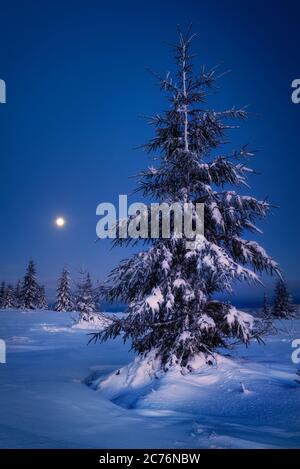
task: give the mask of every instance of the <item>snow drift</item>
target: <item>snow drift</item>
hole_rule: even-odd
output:
[[[79,317],[78,321],[71,327],[74,329],[92,330],[94,329],[98,331],[103,330],[112,323],[112,320],[102,313],[84,313],[79,316]]]

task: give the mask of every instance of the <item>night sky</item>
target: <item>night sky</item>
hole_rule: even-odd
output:
[[[160,112],[167,104],[154,79],[145,69],[149,67],[163,74],[173,66],[167,41],[176,42],[176,27],[179,22],[184,29],[192,20],[194,31],[199,34],[193,48],[198,54],[195,64],[212,66],[220,62],[233,71],[220,81],[220,89],[210,102],[214,108],[249,105],[253,115],[239,130],[229,134],[234,146],[249,143],[252,148],[261,150],[254,161],[254,168],[262,175],[251,177],[249,194],[262,198],[266,196],[279,207],[261,226],[264,232],[259,241],[280,264],[295,296],[299,286],[299,149],[300,104],[296,105],[291,102],[291,81],[300,77],[299,32],[300,3],[295,1],[184,0],[120,1],[0,1],[1,26],[0,31],[0,76],[7,84],[7,103],[0,106],[1,205],[0,258],[0,278],[14,283],[21,276],[30,257],[36,261],[40,281],[45,283],[51,300],[57,277],[64,263],[68,264],[74,279],[82,266],[90,271],[94,280],[103,280],[112,267],[121,259],[130,255],[131,249],[112,249],[109,240],[95,242],[96,206],[103,201],[117,203],[118,194],[130,193],[134,187],[134,180],[130,178],[150,162],[146,154],[134,148],[151,138],[152,132],[140,115]],[[239,299],[261,298],[263,290],[238,288]],[[68,224],[62,229],[57,229],[53,222],[57,215],[65,215]]]

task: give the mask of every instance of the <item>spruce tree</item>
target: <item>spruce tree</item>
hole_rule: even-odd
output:
[[[174,77],[158,78],[162,90],[166,92],[169,105],[166,111],[149,119],[155,134],[152,140],[144,146],[145,150],[154,156],[153,164],[139,175],[137,190],[149,199],[178,204],[204,202],[205,236],[196,236],[194,247],[187,245],[185,234],[181,237],[172,229],[170,239],[160,238],[149,240],[149,250],[144,250],[121,263],[111,274],[103,290],[104,297],[110,301],[124,301],[127,305],[128,316],[116,320],[104,331],[94,335],[94,339],[104,341],[122,334],[125,340],[130,340],[137,354],[155,356],[164,371],[175,365],[191,370],[198,356],[212,362],[217,347],[227,347],[237,340],[247,345],[252,338],[261,339],[261,321],[237,309],[228,302],[216,298],[217,293],[230,294],[236,281],[261,284],[259,273],[264,272],[271,274],[279,270],[277,264],[257,242],[242,237],[246,231],[257,233],[256,221],[265,217],[271,206],[266,200],[258,200],[250,195],[242,195],[238,190],[248,187],[246,183],[247,175],[253,172],[246,163],[255,154],[246,146],[224,153],[224,146],[228,141],[228,133],[239,126],[234,121],[247,119],[246,108],[239,109],[235,107],[223,110],[208,109],[206,99],[216,80],[216,68],[207,71],[204,66],[200,73],[194,73],[190,49],[193,36],[179,32],[179,44],[172,45],[175,57],[176,71]],[[124,241],[120,236],[114,243],[123,245]]]
[[[37,293],[37,298],[36,305],[37,303],[37,308],[41,310],[47,310],[48,308],[48,301],[46,295],[45,288],[42,284],[41,286],[38,286]]]
[[[89,273],[82,272],[80,273],[81,277],[77,285],[76,300],[76,309],[80,314],[80,318],[84,320],[89,320],[89,316],[96,311],[95,298],[94,296],[92,282]]]
[[[280,280],[275,284],[274,295],[273,317],[278,318],[286,319],[295,317],[296,310],[293,304],[292,298],[288,291],[286,283],[282,280]]]
[[[30,259],[27,269],[23,282],[22,287],[21,294],[21,298],[22,308],[27,309],[36,309],[38,306],[38,285],[36,279],[36,270],[34,262]]]
[[[12,285],[7,285],[5,292],[4,306],[3,307],[7,309],[12,309],[16,307],[16,302],[14,293],[14,289]]]
[[[71,293],[70,281],[70,277],[68,269],[65,266],[59,279],[57,290],[57,300],[55,308],[56,311],[65,312],[72,311],[73,309],[73,303]]]

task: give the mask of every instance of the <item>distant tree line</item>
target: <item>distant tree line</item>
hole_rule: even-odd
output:
[[[83,319],[99,309],[99,297],[98,290],[93,287],[92,281],[89,273],[85,271],[81,271],[79,280],[75,285],[74,291],[71,287],[70,274],[66,266],[64,267],[58,280],[57,287],[55,304],[54,309],[59,312],[65,312],[78,311]],[[0,285],[0,309],[44,310],[48,309],[49,305],[46,295],[44,285],[38,284],[35,263],[30,259],[23,280],[19,280],[15,286],[6,282],[2,281]]]
[[[48,308],[48,301],[46,297],[45,286],[38,283],[36,273],[36,268],[34,262],[30,260],[27,267],[23,280],[19,280],[15,286],[2,281],[0,288],[0,309],[21,309],[25,310],[46,309]]]
[[[82,319],[88,320],[93,313],[100,310],[99,303],[99,289],[93,287],[92,281],[89,272],[80,270],[79,279],[75,284],[75,288],[72,289],[69,271],[66,266],[62,270],[57,283],[56,298],[54,309],[59,312],[79,312]],[[2,281],[0,285],[0,309],[44,310],[47,310],[49,306],[45,291],[45,287],[38,282],[37,279],[35,263],[30,259],[23,280],[19,280],[15,286],[6,282]],[[262,313],[265,318],[286,319],[296,317],[296,308],[289,292],[285,281],[281,279],[275,284],[273,306],[265,293],[262,306]]]

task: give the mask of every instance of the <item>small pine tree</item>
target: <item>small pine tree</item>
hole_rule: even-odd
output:
[[[1,282],[0,291],[0,309],[4,309],[5,302],[6,286],[5,282],[3,281]]]
[[[48,302],[45,291],[45,287],[42,285],[43,286],[38,286],[37,299],[37,308],[41,310],[47,310],[48,308]]]
[[[15,308],[16,306],[15,296],[14,293],[14,289],[12,285],[7,285],[6,289],[5,294],[4,308],[9,309]]]
[[[262,314],[264,318],[269,318],[271,314],[271,310],[268,298],[266,292],[264,295],[262,306]]]
[[[293,301],[286,284],[283,280],[279,280],[275,286],[274,293],[274,297],[273,316],[276,318],[286,319],[295,317],[296,309],[294,305],[293,306]]]
[[[71,292],[70,281],[70,277],[68,269],[65,266],[59,279],[57,290],[57,300],[55,308],[56,311],[65,312],[72,311],[74,307],[73,304]]]
[[[96,311],[95,299],[94,296],[92,282],[89,273],[81,272],[81,278],[77,286],[76,301],[76,309],[80,314],[80,318],[84,320],[89,320],[89,316]]]
[[[36,270],[34,262],[30,259],[27,269],[23,282],[22,286],[21,295],[21,302],[22,308],[27,309],[36,309],[38,305],[37,306],[38,298],[38,285],[36,279]]]

